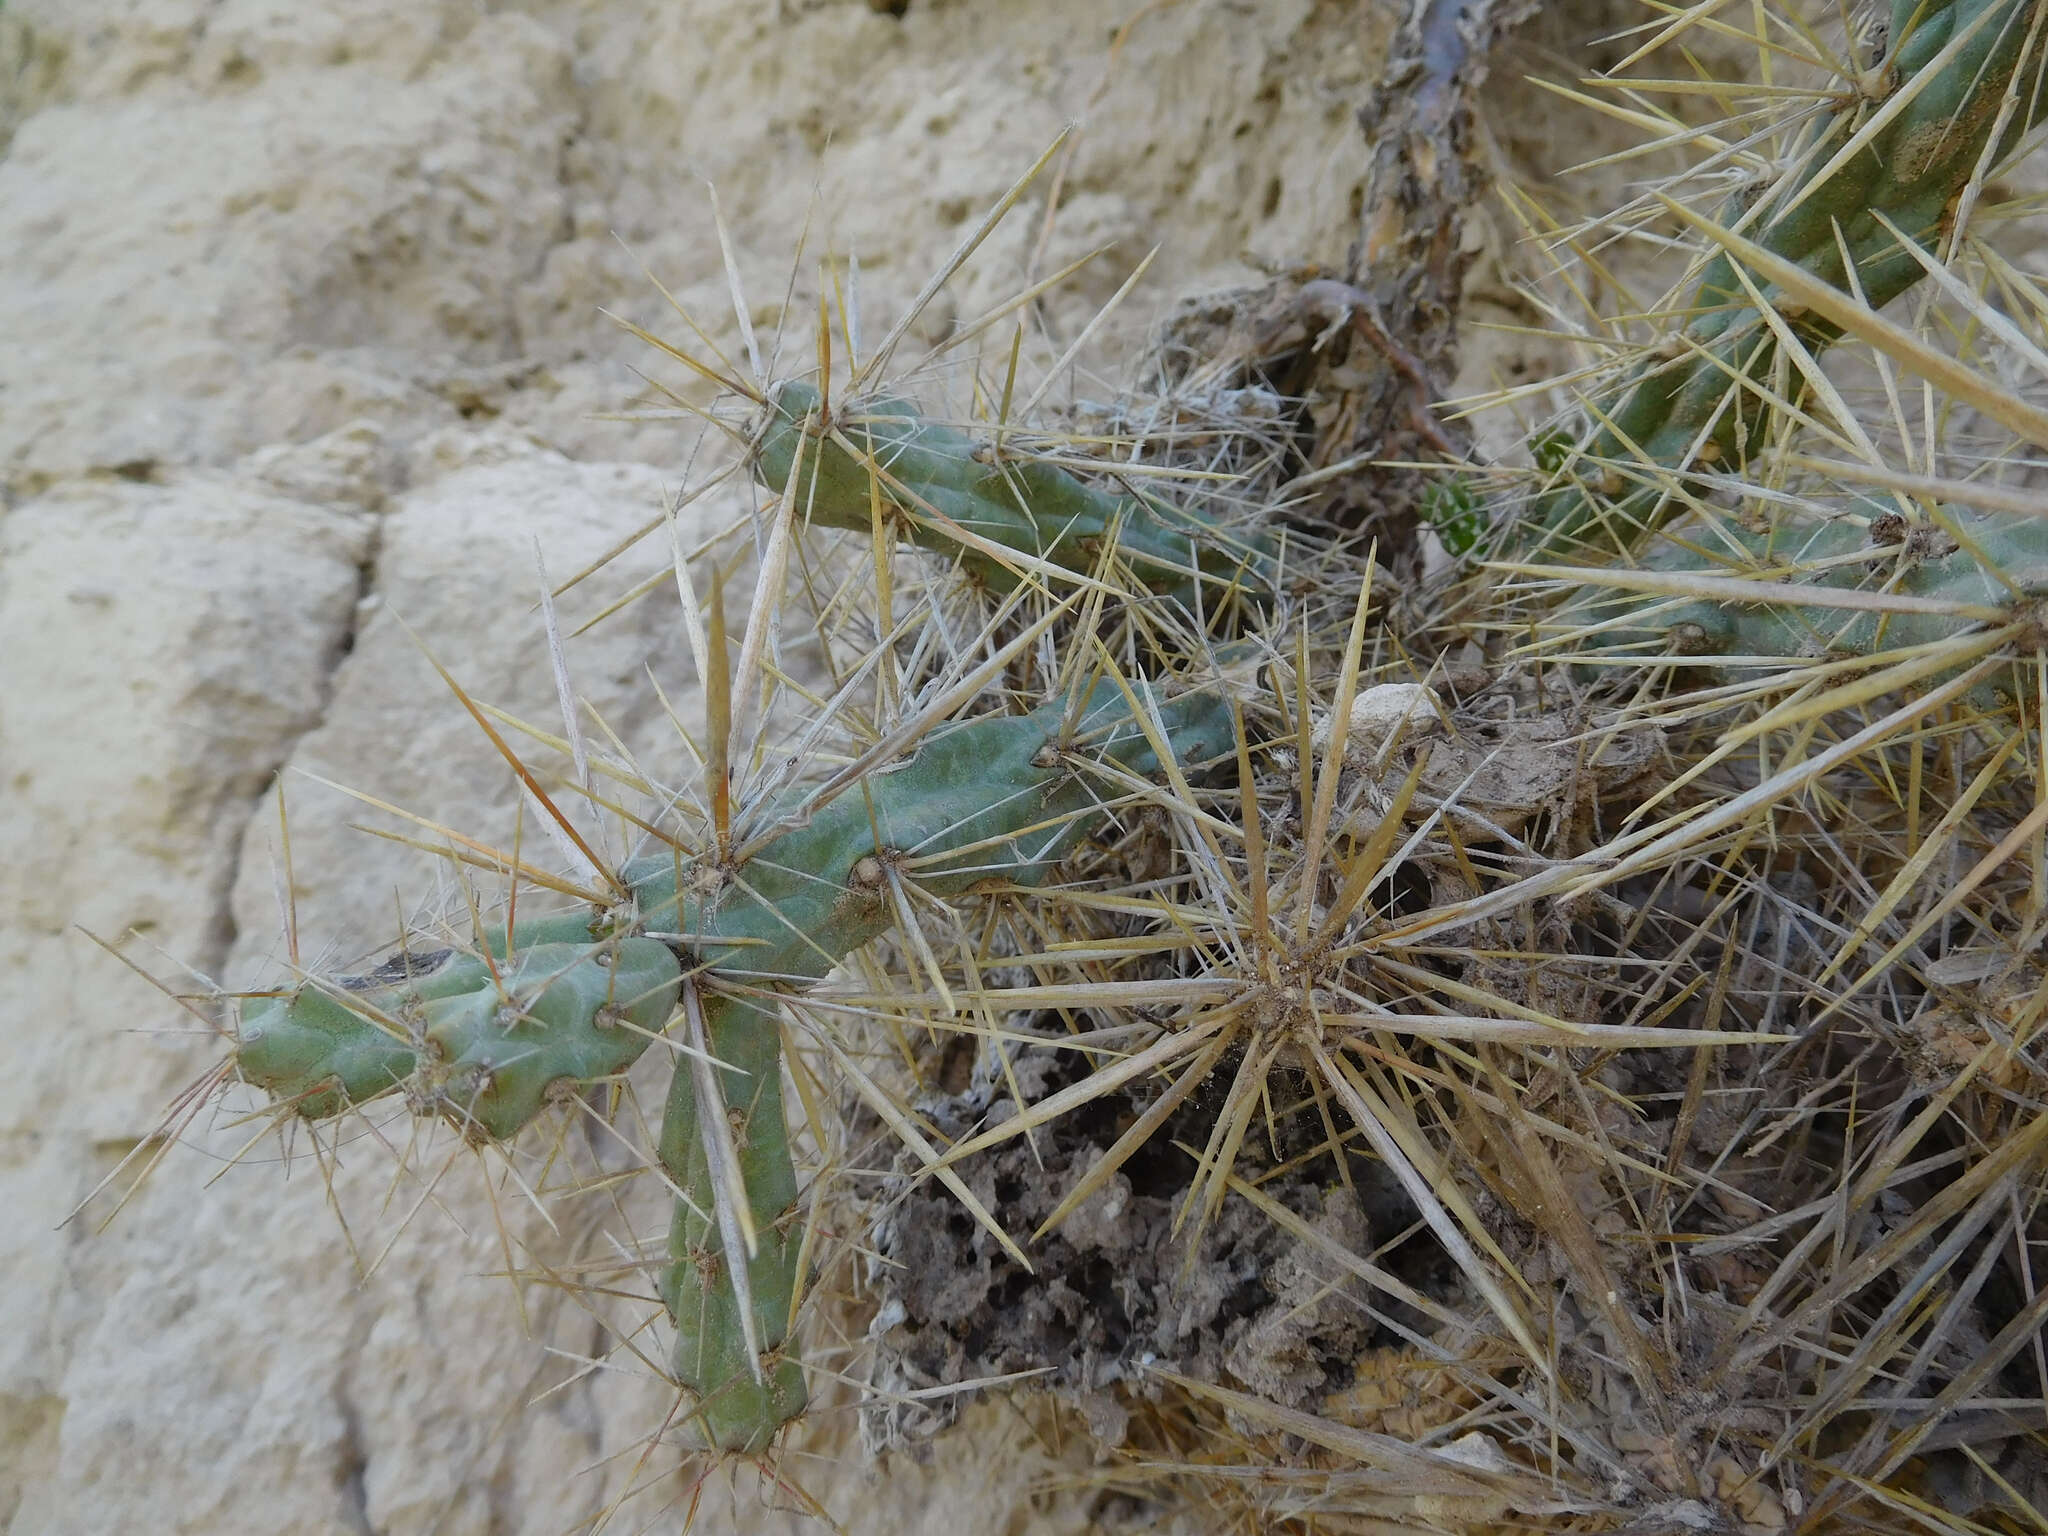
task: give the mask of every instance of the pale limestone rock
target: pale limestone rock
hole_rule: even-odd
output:
[[[1354,699],[1348,720],[1345,745],[1347,758],[1368,761],[1377,756],[1389,739],[1404,728],[1411,732],[1433,728],[1441,718],[1441,704],[1433,687],[1418,683],[1381,683],[1360,691]],[[1327,749],[1333,721],[1326,715],[1315,720],[1311,734],[1312,746],[1319,755]]]
[[[444,864],[430,855],[351,832],[351,821],[428,836],[306,777],[314,774],[503,847],[512,845],[516,798],[511,770],[432,665],[438,661],[471,696],[556,735],[563,729],[541,615],[537,547],[557,585],[660,512],[666,478],[651,466],[580,464],[506,433],[451,431],[429,439],[411,461],[415,488],[395,500],[381,522],[376,564],[358,635],[320,725],[299,744],[288,786],[300,932],[342,947],[330,958],[345,964],[398,936],[394,889],[408,893],[407,912],[445,883]],[[676,748],[643,668],[649,667],[684,719],[695,724],[701,706],[673,602],[642,601],[565,644],[572,684],[625,740],[665,766]],[[244,966],[270,956],[281,937],[268,860],[246,859],[234,901]],[[666,553],[666,540],[650,540],[560,599],[561,628],[569,630],[645,576]],[[733,497],[712,497],[684,511],[683,536],[692,543],[746,514]],[[551,752],[509,733],[549,783],[566,767]],[[524,834],[535,863],[560,864],[530,810]],[[266,844],[276,839],[265,825],[256,834]]]
[[[248,46],[262,63],[209,74],[206,47],[169,48],[174,29],[150,29],[134,54],[69,11],[33,5],[7,19],[49,49],[78,48],[77,94],[26,119],[0,163],[0,242],[10,253],[9,280],[0,290],[0,481],[27,490],[84,470],[225,460],[274,439],[315,436],[365,412],[369,391],[342,382],[365,348],[381,353],[372,371],[418,413],[432,404],[423,391],[455,362],[506,359],[519,349],[511,296],[557,238],[564,214],[557,161],[575,117],[564,44],[525,17],[490,18],[432,49],[342,51],[265,48],[259,39],[329,8],[272,5],[269,29],[247,15]],[[306,368],[305,348],[344,354],[326,367]]]
[[[225,900],[250,812],[290,750],[327,704],[328,678],[347,636],[373,531],[368,515],[290,501],[249,478],[189,473],[164,486],[78,481],[6,514],[0,533],[0,897],[0,995],[6,999],[7,1064],[0,1081],[0,1282],[12,1321],[0,1334],[1,1516],[28,1486],[48,1488],[59,1444],[80,1448],[103,1478],[130,1452],[93,1429],[102,1413],[156,1422],[180,1411],[186,1384],[154,1372],[157,1345],[142,1318],[115,1356],[88,1361],[84,1347],[113,1293],[172,1277],[82,1226],[56,1227],[212,1052],[197,1023],[116,966],[71,925],[116,938],[131,929],[198,970],[217,973],[233,935]],[[226,1272],[181,1271],[187,1297],[240,1288]]]
[[[45,883],[8,894],[25,905],[36,895],[114,935],[140,920],[173,955],[202,956],[234,986],[272,983],[281,975],[274,816],[261,796],[282,761],[489,835],[508,823],[510,774],[397,621],[401,618],[477,694],[545,724],[555,717],[553,680],[534,607],[536,537],[564,575],[612,545],[659,505],[661,475],[641,465],[579,465],[515,440],[476,444],[456,464],[393,502],[376,525],[368,603],[356,599],[374,533],[367,516],[318,511],[219,479],[166,489],[108,485],[48,496],[3,525],[34,540],[8,561],[10,621],[36,623],[61,654],[112,675],[148,675],[159,644],[196,677],[123,722],[108,712],[99,740],[33,713],[62,701],[36,692],[8,716],[11,771],[49,779],[53,815],[31,788],[15,869],[44,862]],[[523,1395],[565,1375],[521,1329],[496,1225],[558,1264],[566,1248],[513,1188],[494,1216],[468,1155],[361,1291],[344,1234],[301,1137],[297,1178],[282,1178],[273,1141],[208,1192],[194,1187],[206,1163],[177,1155],[156,1186],[103,1237],[76,1230],[23,1258],[46,1279],[49,1348],[17,1372],[41,1387],[15,1414],[51,1397],[68,1405],[27,1504],[28,1529],[222,1531],[500,1529],[525,1451],[538,1442],[559,1476],[525,1491],[530,1528],[563,1529],[588,1516],[605,1480],[569,1481],[572,1468],[661,1423],[665,1395],[627,1376],[602,1376],[520,1416]],[[144,1133],[174,1086],[220,1053],[201,1039],[145,1073],[156,1053],[116,1042],[123,1004],[149,995],[116,967],[100,985],[69,985],[75,1018],[44,1020],[53,1041],[39,1091],[73,1101],[72,1125],[17,1174],[54,1180],[29,1236],[38,1240],[118,1146]],[[391,890],[433,891],[429,859],[346,831],[364,808],[289,775],[294,893],[308,964],[355,958],[393,933]],[[627,737],[650,717],[646,659],[663,669],[670,615],[642,604],[568,648],[575,685]],[[374,492],[374,438],[353,430],[309,447],[254,456],[247,480],[323,487],[338,503]],[[359,1134],[346,1148],[333,1193],[367,1265],[419,1197],[409,1186],[380,1214],[394,1158]],[[92,806],[134,797],[138,767],[176,775],[151,827],[86,819]],[[591,1323],[545,1291],[528,1302],[536,1335],[579,1353],[598,1347]],[[34,959],[98,977],[106,957],[22,923]],[[223,885],[244,824],[251,827],[229,933],[194,932],[191,914],[223,915]],[[81,600],[77,576],[96,537],[130,554]],[[209,868],[213,888],[134,878],[179,854]],[[190,1139],[218,1158],[248,1139],[218,1116],[194,1126]],[[160,524],[158,540],[112,540],[123,517]],[[734,507],[705,502],[684,531],[692,540]],[[50,635],[49,609],[88,616],[76,635]],[[246,769],[216,782],[236,736],[248,738]],[[15,576],[42,577],[43,609],[23,600]],[[687,678],[663,679],[679,709],[695,711]],[[439,1167],[453,1148],[433,1137],[418,1166]],[[590,585],[627,585],[631,559]],[[212,598],[212,582],[245,599],[242,611]],[[325,618],[292,610],[324,590]],[[112,866],[118,873],[96,891],[82,872]],[[88,673],[79,684],[101,698],[119,691]],[[412,1132],[401,1116],[386,1132],[402,1148]],[[164,1520],[164,1488],[180,1490],[174,1521]],[[64,807],[84,825],[59,841]],[[308,557],[334,553],[324,584]],[[226,800],[209,819],[195,796]]]

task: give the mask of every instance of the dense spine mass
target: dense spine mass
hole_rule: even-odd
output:
[[[1826,284],[1878,310],[1918,284],[1956,213],[1957,199],[1982,164],[1998,159],[2048,108],[2047,51],[2035,27],[2032,0],[1893,0],[1888,61],[1819,121],[1787,174],[1750,208],[1731,210],[1728,227]],[[1782,342],[1724,251],[1707,261],[1686,309],[1692,319],[1659,350],[1664,354],[1590,397],[1591,434],[1559,459],[1560,469],[1508,533],[1509,544],[1533,555],[1557,554],[1582,541],[1624,550],[1684,506],[1671,492],[1672,476],[1699,464],[1739,469],[1759,446],[1775,412],[1754,390],[1802,387],[1796,373],[1774,383]],[[1840,327],[1753,278],[1763,298],[1807,352],[1816,356],[1841,335]],[[2000,110],[2010,94],[2021,110]]]

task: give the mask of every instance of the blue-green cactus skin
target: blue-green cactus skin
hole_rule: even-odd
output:
[[[996,593],[1009,593],[1027,578],[1016,564],[960,537],[955,528],[1008,552],[1029,556],[1081,577],[1096,571],[1104,544],[1114,535],[1117,555],[1146,586],[1192,606],[1197,596],[1213,612],[1232,595],[1269,596],[1273,561],[1266,537],[1234,532],[1194,512],[1147,495],[1114,493],[1086,484],[1062,467],[1021,454],[997,452],[961,429],[927,420],[907,401],[884,398],[836,408],[831,431],[821,431],[822,399],[814,384],[790,380],[772,391],[754,463],[769,488],[785,492],[793,464],[803,464],[793,498],[797,513],[813,523],[867,534],[872,528],[875,490],[897,536],[955,559],[970,576]]]
[[[328,990],[308,982],[290,993],[249,1000],[242,1012],[235,1059],[241,1076],[310,1119],[325,1118],[390,1093],[404,1093],[418,1110],[441,1113],[477,1139],[507,1140],[537,1115],[550,1097],[626,1071],[665,1026],[676,1002],[681,968],[667,945],[641,937],[592,938],[588,915],[544,919],[518,927],[509,957],[503,930],[493,930],[481,952],[446,951],[426,957],[401,956],[377,974]]]
[[[718,1197],[702,1137],[698,1097],[687,1063],[679,1063],[672,1079],[658,1147],[662,1165],[679,1190],[668,1243],[670,1262],[661,1277],[661,1295],[677,1330],[672,1362],[678,1381],[695,1394],[692,1425],[705,1445],[748,1455],[765,1450],[779,1427],[801,1413],[808,1399],[802,1368],[787,1348],[802,1238],[796,1175],[788,1144],[781,1089],[779,1022],[772,1004],[707,992],[701,1002],[708,1048],[714,1057],[758,1244],[754,1256],[727,1254],[713,1211]],[[750,1360],[730,1265],[746,1264],[755,1336],[763,1349],[758,1380]]]

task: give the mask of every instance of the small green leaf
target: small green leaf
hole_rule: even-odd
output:
[[[1530,448],[1536,464],[1546,475],[1555,473],[1565,464],[1574,445],[1573,435],[1560,427],[1537,434],[1530,442]]]
[[[1422,514],[1452,555],[1461,556],[1470,551],[1485,533],[1490,521],[1486,508],[1468,480],[1461,478],[1432,482],[1422,496]]]

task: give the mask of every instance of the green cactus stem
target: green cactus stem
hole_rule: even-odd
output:
[[[678,1191],[660,1294],[677,1329],[672,1362],[677,1379],[697,1395],[691,1422],[708,1447],[748,1454],[764,1451],[778,1428],[803,1410],[808,1397],[801,1365],[787,1349],[802,1234],[796,1181],[782,1105],[779,1024],[774,1007],[711,992],[700,995],[704,1041],[719,1066],[694,1069],[689,1060],[676,1063],[659,1140],[659,1159]],[[729,1252],[715,1215],[720,1197],[698,1087],[714,1071],[756,1240],[754,1255]],[[745,1265],[753,1337],[760,1354],[750,1354],[733,1265]]]
[[[1818,658],[1862,655],[1940,642],[1996,614],[2025,618],[2030,610],[2048,613],[2048,517],[1945,508],[1944,518],[1957,537],[1936,523],[1913,522],[1871,501],[1857,501],[1852,515],[1792,523],[1758,534],[1727,527],[1680,542],[1664,541],[1642,561],[1645,571],[1781,582],[1794,596],[1782,603],[1656,597],[1626,590],[1583,598],[1562,617],[1586,628],[1585,641],[1607,648],[1693,658],[1710,668],[1722,657]],[[1802,603],[1795,594],[1879,589],[1909,599],[1975,610],[1975,614],[1930,611],[1878,612]],[[1987,685],[1986,703],[2023,685],[2017,672]]]
[[[1763,209],[1745,216],[1748,239],[1877,310],[1911,289],[1925,274],[1921,259],[1899,242],[1886,222],[1927,251],[1937,245],[1955,216],[1956,200],[1989,150],[1996,162],[2048,108],[2048,51],[2030,33],[2033,0],[1893,0],[1890,68],[1864,92],[1851,93],[1819,122],[1797,156],[1798,171],[1767,192]],[[1584,540],[1624,549],[1682,508],[1663,475],[1700,464],[1738,470],[1762,442],[1771,414],[1741,381],[1768,382],[1778,356],[1779,344],[1723,252],[1707,262],[1687,311],[1694,317],[1653,363],[1638,367],[1594,403],[1599,421],[1562,467],[1567,480],[1539,494],[1505,536],[1526,555],[1557,554]],[[1840,327],[1758,284],[1805,348],[1816,356],[1841,335]],[[1911,85],[1917,92],[1856,155],[1835,166],[1835,155],[1876,111]],[[2013,91],[2019,106],[2001,125],[2001,105]],[[1940,55],[1958,37],[1964,40],[1945,61]]]
[[[660,1291],[676,1327],[675,1374],[695,1395],[691,1418],[708,1447],[757,1454],[806,1403],[806,1385],[788,1333],[798,1284],[797,1186],[782,1109],[778,1010],[708,983],[711,976],[781,987],[813,981],[907,914],[906,888],[947,900],[984,886],[1039,886],[1108,815],[1122,777],[1159,774],[1161,748],[1187,769],[1228,755],[1236,737],[1230,708],[1219,695],[1099,679],[1030,713],[942,726],[904,763],[787,796],[765,808],[759,832],[742,848],[690,858],[677,851],[631,861],[621,873],[635,903],[616,912],[520,925],[509,961],[502,930],[487,936],[482,953],[400,957],[370,977],[253,1000],[244,1010],[236,1060],[242,1076],[315,1119],[399,1090],[417,1111],[443,1114],[478,1139],[512,1136],[558,1089],[625,1071],[684,1000],[693,1044],[672,1075],[658,1157],[679,1192]],[[1174,581],[1195,573],[1241,585],[1253,554],[1206,525],[1136,498],[1108,497],[1043,464],[984,469],[964,438],[889,406],[841,427],[941,514],[1040,557],[1085,569],[1095,558],[1079,541],[1118,532],[1124,551]],[[804,461],[818,466],[817,492],[802,499],[811,517],[869,527],[868,472],[834,443],[811,440]],[[763,456],[791,455],[813,407],[794,385],[777,394],[786,411]],[[1015,581],[1008,569],[961,544],[957,556],[996,586]],[[893,500],[905,522],[930,544],[939,525],[915,500]],[[709,974],[705,988],[681,982],[681,965]]]
[[[881,770],[821,806],[795,796],[781,814],[788,823],[736,870],[672,854],[634,860],[623,872],[639,901],[641,924],[649,933],[677,932],[705,965],[725,973],[781,981],[812,981],[896,922],[891,881],[906,880],[931,895],[950,900],[985,881],[1037,886],[1103,817],[1095,808],[1115,791],[1081,765],[1111,763],[1140,776],[1160,771],[1157,755],[1117,685],[1102,680],[1078,709],[1062,698],[1022,716],[984,718],[937,731],[902,766]],[[1154,713],[1166,743],[1182,765],[1213,760],[1231,749],[1234,732],[1227,705],[1213,693],[1189,693],[1168,701],[1142,683],[1132,690]]]
[[[503,930],[492,931],[481,954],[450,950],[427,956],[402,955],[368,977],[348,979],[330,991],[308,982],[292,992],[250,1000],[242,1010],[235,1061],[243,1079],[286,1101],[304,1118],[323,1119],[391,1092],[403,1092],[416,1112],[441,1114],[476,1139],[507,1140],[536,1116],[551,1096],[617,1074],[630,1067],[670,1019],[681,973],[672,951],[657,941],[626,936],[591,942],[589,918],[573,916],[520,925],[509,961]]]
[[[424,1042],[434,1070],[416,1074],[413,1090],[423,1108],[435,1109],[473,1135],[502,1142],[538,1115],[549,1097],[626,1071],[670,1020],[681,974],[674,954],[664,944],[644,938],[622,938],[596,947],[531,943],[501,972],[501,986],[482,986],[424,1004]]]
[[[790,380],[773,389],[754,464],[769,488],[784,492],[799,452],[803,466],[793,501],[798,513],[814,523],[866,533],[873,527],[873,488],[879,487],[883,512],[898,537],[956,560],[970,576],[998,594],[1010,592],[1026,578],[1019,564],[1004,554],[1027,556],[1082,576],[1097,570],[1104,542],[1114,534],[1118,555],[1148,587],[1191,603],[1200,582],[1204,604],[1213,612],[1232,591],[1263,597],[1270,589],[1272,559],[1266,542],[1150,496],[1112,493],[1087,485],[1063,468],[1027,455],[1004,453],[956,428],[925,420],[907,400],[881,399],[834,407],[830,432],[818,428],[824,405],[814,384]]]
[[[1141,776],[1162,766],[1121,689],[1100,681],[1074,710],[1062,699],[1024,716],[985,718],[937,732],[901,767],[879,772],[825,804],[791,803],[788,824],[737,870],[671,857],[637,861],[625,870],[650,930],[681,920],[679,936],[706,969],[783,984],[820,978],[841,959],[897,922],[899,881],[944,899],[964,895],[985,881],[1037,886],[1109,814],[1098,807],[1116,791],[1082,766],[1111,764]],[[700,1111],[700,1087],[711,1069],[678,1063],[660,1141],[662,1162],[680,1190],[661,1293],[677,1328],[675,1370],[698,1395],[699,1430],[708,1445],[757,1453],[806,1402],[801,1372],[786,1343],[798,1239],[792,1220],[797,1191],[781,1112],[778,1019],[771,1006],[708,992],[702,1000],[704,1030],[730,1117],[757,1246],[746,1267],[758,1364],[746,1344],[731,1254],[713,1216],[718,1199]],[[1134,690],[1179,762],[1194,765],[1227,753],[1235,737],[1228,706],[1211,694],[1165,700],[1143,685]]]

